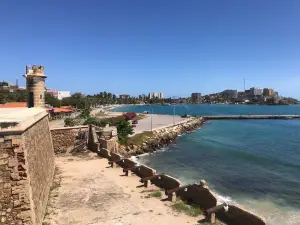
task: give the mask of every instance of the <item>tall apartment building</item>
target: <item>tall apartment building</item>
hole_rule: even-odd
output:
[[[275,95],[275,91],[272,89],[268,88],[264,88],[263,91],[263,96],[266,97],[270,97]]]
[[[123,104],[128,104],[128,101],[130,97],[130,95],[124,94],[120,95],[119,94],[120,103]]]
[[[162,92],[158,93],[152,92],[154,93],[149,93],[148,97],[150,98],[148,99],[156,99],[154,98],[163,99],[164,98],[164,94]]]
[[[199,104],[201,101],[201,93],[192,93],[191,95],[191,99],[193,104]]]
[[[250,92],[252,96],[261,96],[263,93],[263,89],[261,88],[252,87],[254,88],[250,88]]]
[[[238,98],[238,94],[237,90],[226,90],[222,92],[222,96],[225,98],[231,99],[235,99]]]

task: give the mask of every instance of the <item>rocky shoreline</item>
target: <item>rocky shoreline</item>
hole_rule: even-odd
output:
[[[151,137],[147,137],[143,142],[141,145],[130,145],[126,147],[124,146],[120,146],[119,151],[119,153],[125,156],[134,156],[146,153],[153,152],[159,149],[167,146],[171,143],[180,135],[191,132],[199,128],[203,124],[205,120],[201,117],[194,117],[189,120],[183,123],[158,130],[153,132],[153,136]]]

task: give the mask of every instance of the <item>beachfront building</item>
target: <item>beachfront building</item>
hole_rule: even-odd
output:
[[[145,101],[146,99],[146,95],[144,94],[140,95],[139,96],[139,100],[141,101]]]
[[[238,91],[236,90],[224,90],[222,93],[222,97],[228,99],[237,99],[238,97]]]
[[[128,104],[128,101],[130,97],[130,95],[124,94],[120,95],[119,94],[120,103],[123,104]]]
[[[58,91],[53,89],[48,89],[47,87],[46,92],[46,93],[56,98],[58,98]]]
[[[154,93],[149,93],[148,97],[150,98],[148,99],[164,99],[164,94],[161,92],[157,93],[153,92]]]
[[[70,91],[58,91],[58,97],[56,97],[60,100],[62,100],[64,98],[71,97],[71,95]]]
[[[60,100],[62,100],[62,99],[67,97],[71,97],[71,95],[70,91],[59,91],[52,89],[46,89],[47,94],[49,94],[54,97]]]
[[[252,96],[261,96],[263,93],[263,89],[262,88],[252,87],[251,89],[250,87],[250,92]]]
[[[266,97],[271,97],[275,95],[275,93],[273,89],[268,88],[264,88],[263,91],[263,96]]]
[[[194,104],[199,104],[201,101],[201,93],[192,93],[191,96],[191,102]]]
[[[14,85],[8,82],[4,81],[0,82],[0,89],[1,91],[12,92],[26,92],[26,88],[24,87],[19,87],[18,82],[18,80],[16,80],[16,84]]]

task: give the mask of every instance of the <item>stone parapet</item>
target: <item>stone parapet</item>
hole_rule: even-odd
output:
[[[54,150],[55,154],[63,154],[71,151],[76,145],[76,141],[80,134],[86,134],[88,130],[88,126],[74,126],[76,127],[71,127],[57,128],[51,129],[51,133],[53,145]]]
[[[1,130],[0,135],[0,224],[9,225],[7,224],[30,225],[40,225],[42,222],[54,173],[54,155],[49,128],[48,116],[41,117],[40,112],[37,111],[37,114],[32,114],[29,118],[29,122],[25,120],[21,120],[27,126],[13,130]]]

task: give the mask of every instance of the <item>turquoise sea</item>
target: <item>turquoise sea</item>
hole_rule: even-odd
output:
[[[200,129],[177,138],[175,143],[150,155],[143,155],[139,160],[144,163],[155,168],[160,172],[164,172],[178,178],[185,183],[199,182],[200,179],[205,179],[213,190],[225,201],[234,201],[259,214],[266,218],[268,224],[277,225],[285,225],[289,224],[300,225],[300,120],[229,120],[209,121]],[[252,114],[269,114],[273,115],[284,114],[300,114],[300,106],[265,106],[243,105],[188,105],[160,106],[127,106],[114,109],[114,111],[133,111],[138,112],[149,111],[158,114],[173,114],[175,108],[176,115],[182,115],[186,113],[193,115],[229,115]]]

